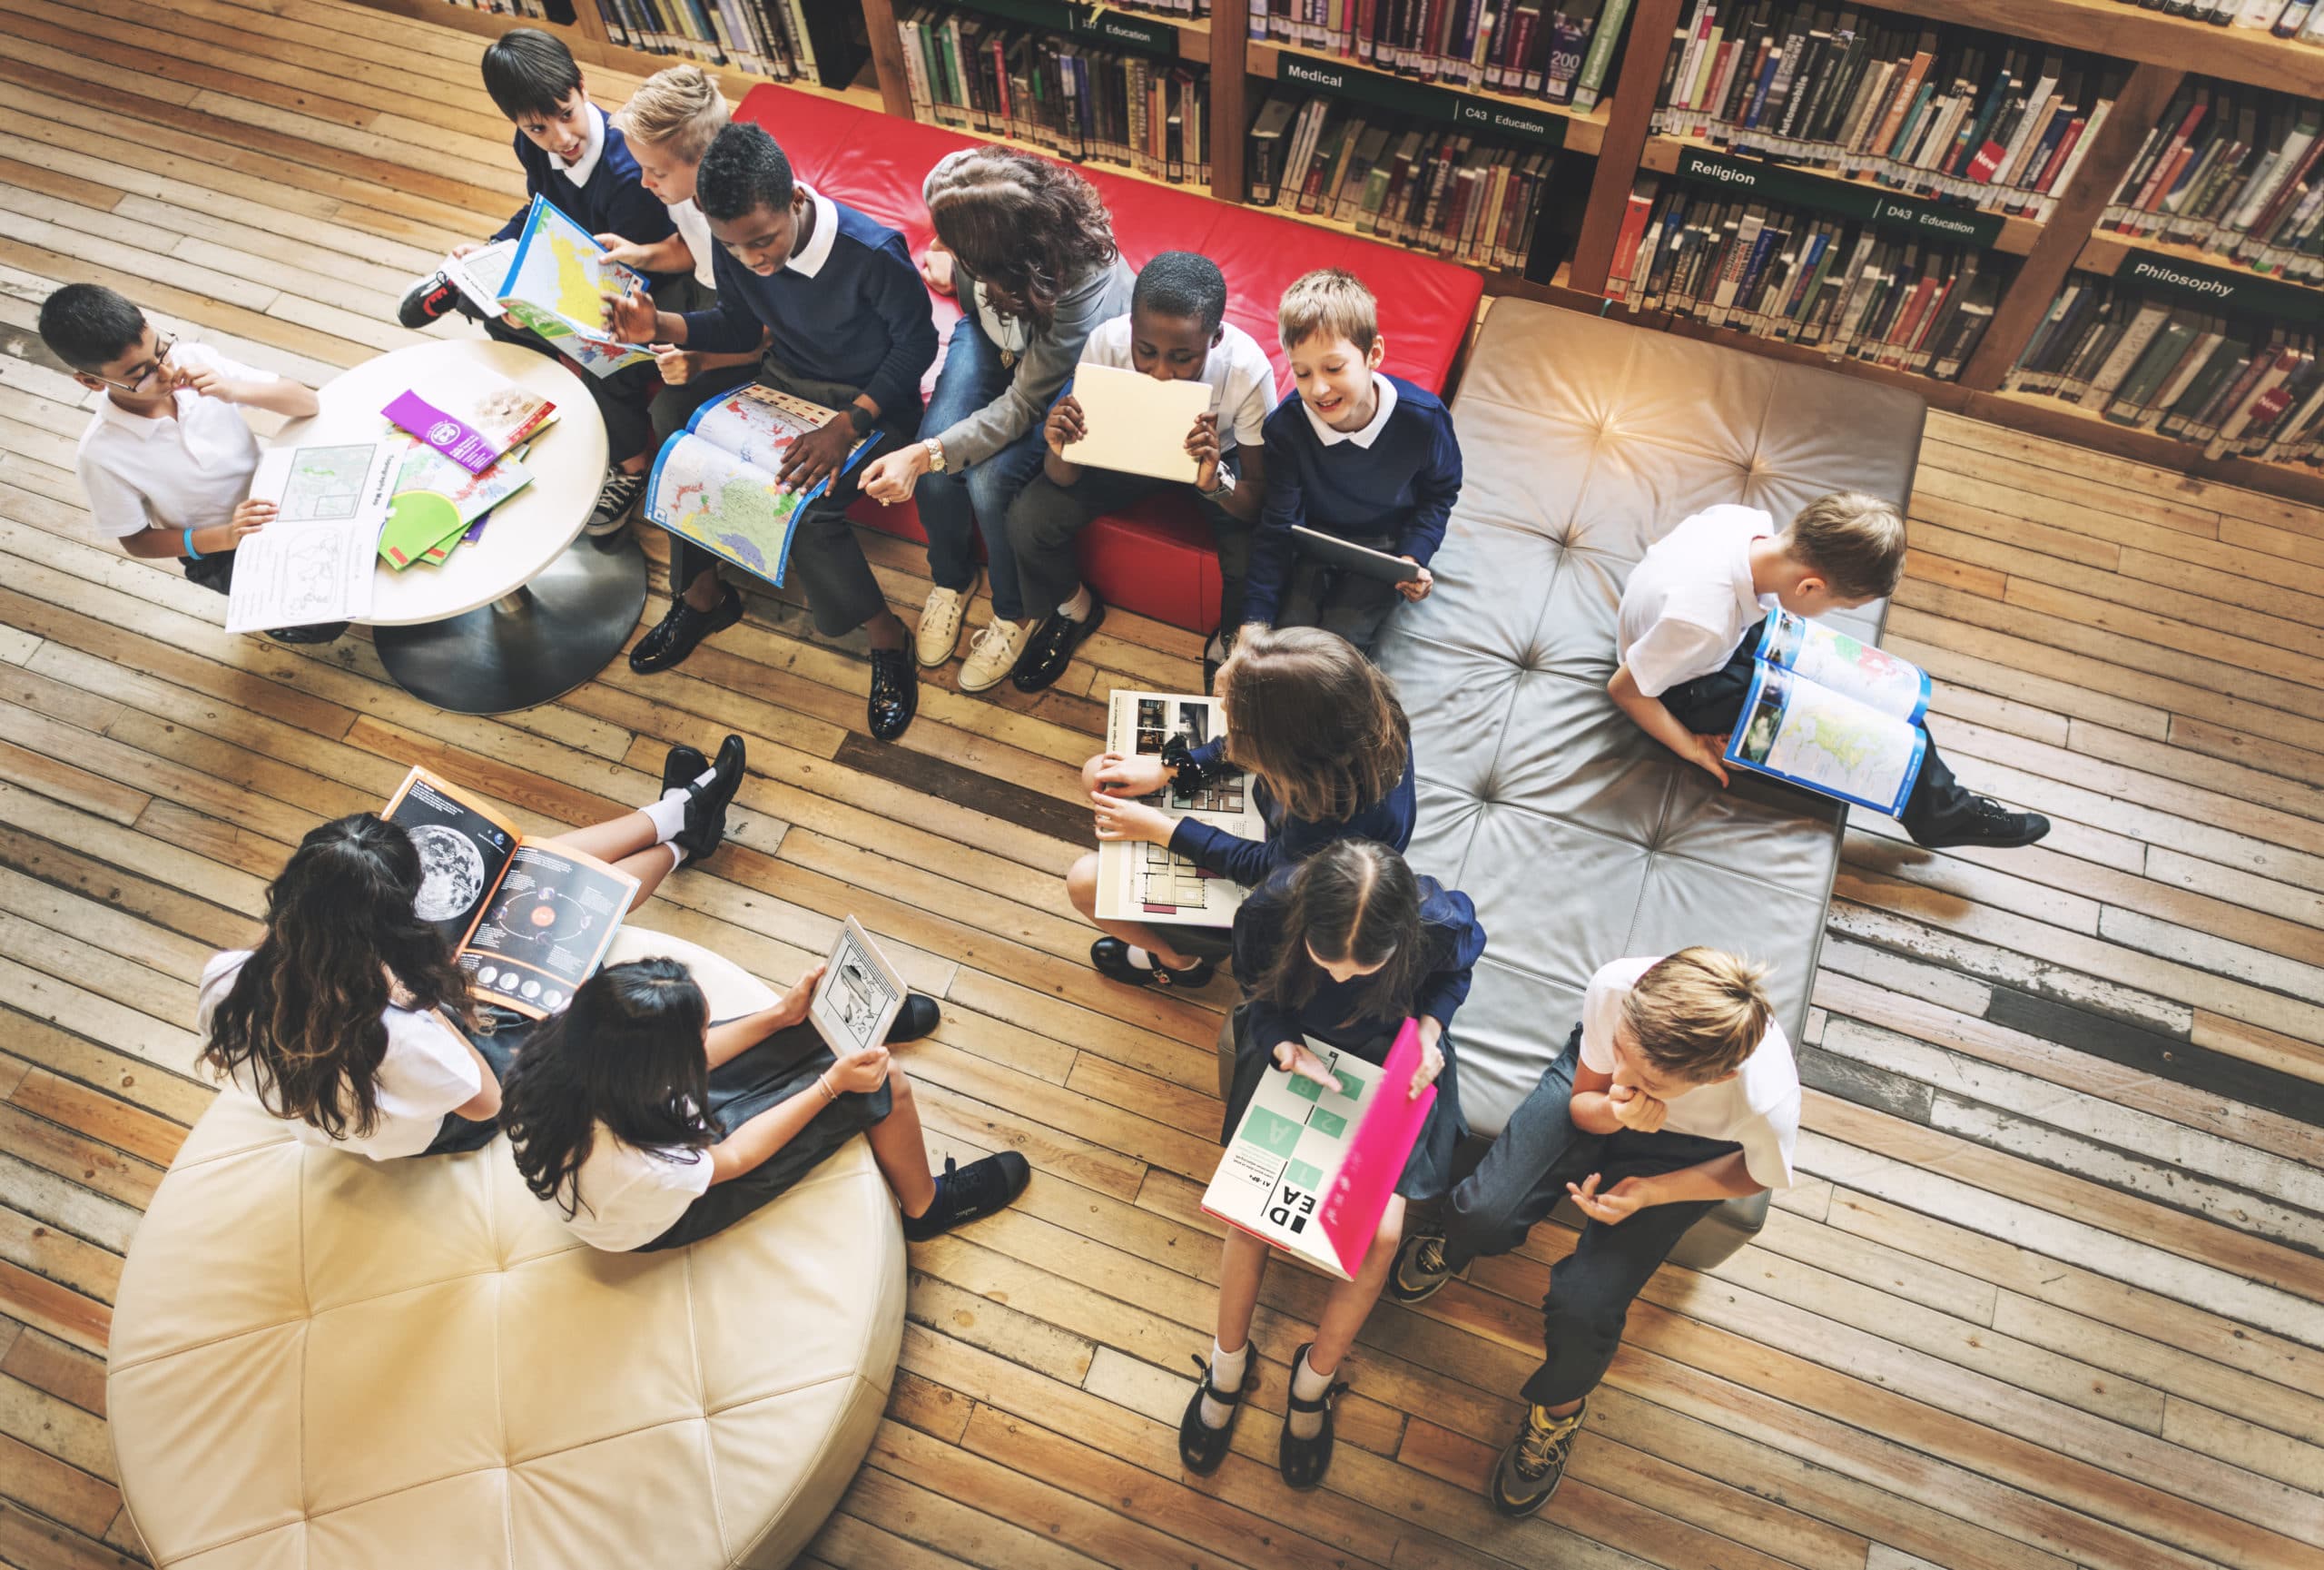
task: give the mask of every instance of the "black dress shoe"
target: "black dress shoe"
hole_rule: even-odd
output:
[[[1044,619],[1020,656],[1009,679],[1017,690],[1027,693],[1041,691],[1052,685],[1066,671],[1077,648],[1103,621],[1107,607],[1092,593],[1090,614],[1078,621],[1054,610]]]
[[[905,732],[916,714],[918,679],[912,656],[909,650],[872,650],[872,675],[867,713],[870,734],[877,740],[892,743]]]
[[[914,992],[908,994],[885,1036],[888,1044],[898,1044],[921,1040],[931,1034],[940,1022],[940,1005],[932,997]]]
[[[344,634],[349,625],[345,620],[269,630],[263,635],[273,641],[288,646],[303,646],[326,644],[335,641]]]
[[[1330,1383],[1324,1396],[1309,1401],[1286,1392],[1286,1417],[1279,1455],[1279,1468],[1286,1485],[1297,1491],[1312,1490],[1320,1485],[1329,1466],[1334,1446],[1334,1401],[1349,1387],[1344,1381]],[[1290,1429],[1290,1414],[1321,1414],[1321,1428],[1314,1438],[1296,1438]],[[1295,1381],[1311,1347],[1312,1343],[1302,1345],[1292,1362]]]
[[[661,778],[663,795],[689,785],[710,769],[709,760],[696,748],[685,744],[679,744],[671,747],[666,756]]]
[[[1207,1476],[1216,1471],[1230,1450],[1232,1432],[1242,1409],[1243,1397],[1256,1387],[1256,1369],[1247,1367],[1244,1380],[1236,1392],[1219,1392],[1211,1385],[1209,1359],[1196,1353],[1192,1358],[1203,1374],[1183,1414],[1178,1445],[1182,1466],[1196,1476]],[[1200,1408],[1206,1396],[1230,1408],[1226,1426],[1215,1429],[1201,1421]]]
[[[706,785],[685,784],[688,795],[684,825],[673,838],[685,852],[688,863],[698,864],[712,855],[723,841],[727,810],[743,775],[745,760],[744,746],[738,736],[730,735],[721,746],[711,782]]]
[[[652,674],[672,668],[683,662],[704,638],[734,625],[742,618],[744,607],[742,596],[732,585],[723,585],[724,596],[718,607],[707,612],[694,610],[682,597],[674,598],[669,612],[631,648],[628,657],[632,669],[641,674]]]
[[[1094,942],[1091,950],[1092,965],[1108,977],[1126,984],[1166,990],[1197,989],[1212,979],[1216,967],[1209,959],[1198,959],[1194,965],[1183,970],[1170,970],[1157,960],[1151,969],[1134,965],[1128,957],[1131,945],[1108,935]]]
[[[903,1218],[904,1236],[911,1241],[926,1240],[962,1224],[1005,1208],[1022,1192],[1029,1179],[1029,1167],[1025,1158],[1015,1150],[1005,1150],[960,1168],[952,1158],[947,1158],[944,1171],[936,1177],[936,1194],[929,1209],[919,1217]]]

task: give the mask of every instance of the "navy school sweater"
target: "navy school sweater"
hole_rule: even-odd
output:
[[[1401,782],[1388,794],[1344,822],[1312,821],[1289,815],[1261,780],[1253,778],[1254,799],[1268,829],[1265,839],[1254,842],[1189,816],[1179,819],[1168,846],[1213,874],[1228,877],[1246,887],[1258,886],[1278,868],[1295,864],[1341,837],[1377,841],[1402,854],[1410,843],[1417,813],[1414,775],[1409,752]],[[1196,765],[1210,767],[1224,764],[1224,736],[1191,752]]]
[[[643,186],[638,166],[621,130],[607,119],[603,127],[604,141],[600,155],[586,182],[576,188],[554,158],[519,131],[514,133],[514,151],[526,174],[527,197],[542,196],[593,234],[613,233],[639,245],[650,245],[676,232],[666,207]],[[530,200],[491,237],[495,241],[515,238],[522,230]],[[650,289],[657,290],[665,283],[685,273],[646,273]]]

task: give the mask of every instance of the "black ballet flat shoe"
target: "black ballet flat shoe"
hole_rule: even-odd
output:
[[[662,793],[665,795],[670,790],[684,788],[709,770],[709,759],[696,748],[687,744],[678,744],[671,748],[666,755],[662,775]]]
[[[893,742],[901,736],[917,714],[918,679],[913,657],[909,650],[874,650],[871,652],[872,672],[867,716],[870,734],[878,741]]]
[[[1344,1380],[1331,1383],[1323,1396],[1310,1402],[1286,1392],[1286,1415],[1279,1455],[1279,1470],[1287,1486],[1297,1491],[1310,1491],[1320,1486],[1330,1465],[1334,1447],[1334,1403],[1349,1387]],[[1290,1427],[1291,1414],[1320,1413],[1322,1427],[1314,1438],[1295,1437]],[[1313,1343],[1302,1345],[1292,1361],[1295,1380]]]
[[[944,1171],[937,1175],[935,1198],[921,1217],[904,1217],[902,1223],[905,1237],[911,1241],[923,1241],[1009,1206],[1022,1192],[1029,1179],[1029,1167],[1024,1156],[1013,1150],[1005,1150],[960,1168],[954,1159],[947,1158]]]
[[[704,639],[741,621],[744,612],[743,597],[732,585],[726,585],[719,606],[709,611],[695,611],[682,597],[675,598],[666,616],[632,647],[628,657],[632,669],[641,674],[654,674],[672,668],[682,663]]]
[[[1216,969],[1213,961],[1199,958],[1194,965],[1182,970],[1171,970],[1157,962],[1151,969],[1133,965],[1128,957],[1131,945],[1110,936],[1095,941],[1090,951],[1092,963],[1103,975],[1126,984],[1165,990],[1199,989],[1212,979]]]
[[[1246,1367],[1246,1376],[1236,1392],[1219,1392],[1211,1385],[1209,1359],[1196,1353],[1192,1359],[1202,1372],[1198,1384],[1185,1410],[1179,1435],[1179,1453],[1183,1467],[1196,1476],[1207,1476],[1216,1471],[1230,1450],[1233,1429],[1241,1414],[1243,1398],[1256,1387],[1256,1367]],[[1206,1396],[1229,1407],[1228,1422],[1216,1429],[1201,1422],[1201,1404]]]
[[[896,1044],[916,1041],[931,1035],[941,1021],[940,1005],[932,997],[914,992],[908,994],[885,1037],[886,1043]]]

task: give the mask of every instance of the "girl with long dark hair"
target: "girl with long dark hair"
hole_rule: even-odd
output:
[[[863,1133],[903,1211],[906,1237],[919,1241],[1010,1203],[1029,1176],[1025,1159],[1012,1150],[932,1174],[911,1086],[882,1044],[835,1057],[805,1017],[823,966],[817,964],[772,1007],[730,1021],[712,1022],[704,994],[683,963],[665,957],[611,966],[578,987],[571,1004],[529,1041],[507,1085],[504,1119],[519,1171],[550,1212],[585,1242],[609,1252],[675,1249],[714,1235],[780,1196],[857,1133]],[[940,1011],[933,999],[911,993],[886,1041],[914,1040],[935,1029]]]
[[[962,309],[920,428],[921,440],[877,458],[865,471],[862,489],[874,499],[893,504],[911,496],[927,535],[933,587],[916,631],[915,655],[921,667],[940,667],[952,657],[976,580],[975,541],[981,537],[990,578],[993,618],[975,638],[960,676],[960,691],[981,693],[1009,676],[1039,620],[1055,607],[1023,604],[1007,526],[1009,506],[1043,461],[1042,422],[1096,326],[1128,311],[1135,277],[1119,254],[1105,206],[1089,182],[1062,164],[1030,153],[981,145],[950,155],[932,169],[922,190],[936,236],[951,255],[953,287]]]
[[[370,812],[340,818],[308,833],[268,892],[265,931],[255,947],[216,954],[202,973],[198,1022],[207,1039],[200,1061],[254,1096],[303,1140],[379,1160],[477,1150],[490,1142],[502,1102],[501,1085],[524,1024],[517,1015],[477,1002],[438,926],[416,913],[424,870],[417,846],[403,828]],[[634,909],[682,862],[711,854],[723,836],[725,810],[744,773],[743,744],[730,736],[714,767],[693,746],[674,747],[665,764],[664,795],[648,806],[550,842],[618,866],[639,881]]]
[[[1342,838],[1277,874],[1243,903],[1235,925],[1234,960],[1245,998],[1227,1021],[1236,1061],[1221,1139],[1229,1140],[1265,1074],[1284,1071],[1333,1083],[1305,1040],[1311,1037],[1374,1063],[1383,1063],[1406,1019],[1417,1019],[1423,1059],[1407,1084],[1384,1084],[1377,1093],[1416,1095],[1433,1081],[1439,1092],[1355,1278],[1331,1286],[1313,1339],[1294,1353],[1278,1466],[1289,1486],[1305,1490],[1320,1485],[1334,1447],[1332,1405],[1347,1384],[1334,1379],[1383,1288],[1401,1239],[1406,1202],[1433,1200],[1450,1188],[1453,1150],[1464,1133],[1449,1022],[1466,994],[1486,939],[1468,897],[1413,874],[1400,855],[1378,843]],[[1181,1459],[1190,1471],[1206,1476],[1223,1461],[1251,1374],[1250,1327],[1270,1248],[1250,1233],[1230,1229],[1223,1245],[1217,1330],[1203,1377],[1181,1419]]]

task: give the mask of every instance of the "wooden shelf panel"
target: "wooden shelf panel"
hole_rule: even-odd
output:
[[[1762,164],[1781,173],[1789,182],[1826,187],[1856,200],[1873,196],[1891,197],[1921,207],[1936,205],[1891,191],[1868,181],[1823,172],[1804,165],[1775,163],[1748,153],[1724,148],[1702,138],[1654,134],[1648,139],[1641,159],[1641,168],[1662,173],[1676,173],[1682,152],[1692,149],[1738,162]],[[2025,217],[1984,212],[2001,220],[2001,232],[1990,249],[2021,256],[2030,251],[2043,226],[2039,221]],[[1834,209],[1831,216],[1860,216],[1849,211]],[[1815,206],[1812,199],[1801,199],[1800,205]],[[1779,195],[1769,200],[1790,201]],[[1963,213],[1983,210],[1962,209]]]
[[[2189,71],[2311,97],[2324,91],[2324,47],[2276,38],[2266,31],[2220,26],[2111,0],[1878,0],[1877,9],[2107,54],[2122,59]]]
[[[1324,52],[1279,44],[1251,43],[1246,45],[1246,68],[1253,76],[1279,79],[1285,60],[1311,63],[1317,66],[1382,84],[1390,95],[1410,94],[1417,100],[1433,95],[1454,101],[1465,100],[1489,114],[1492,109],[1506,110],[1510,116],[1563,123],[1563,147],[1594,156],[1600,151],[1612,100],[1604,96],[1590,111],[1579,111],[1538,98],[1443,84],[1383,71],[1354,59]],[[1492,135],[1493,126],[1482,119],[1467,123],[1481,134]],[[1329,86],[1318,84],[1316,91],[1330,92]]]
[[[1999,424],[2065,440],[2186,474],[2324,506],[2324,471],[2301,465],[2262,462],[2246,458],[2206,459],[2201,446],[2116,424],[2078,406],[2041,394],[2018,391],[1975,392],[1962,412]]]
[[[2253,270],[2226,255],[2201,248],[2110,231],[2092,232],[2077,258],[2076,267],[2112,277],[2132,253],[2143,253],[2201,266],[2275,287],[2324,294],[2324,283],[2286,278]]]

